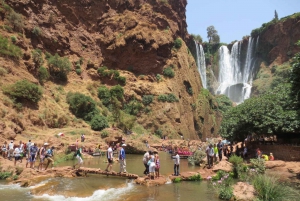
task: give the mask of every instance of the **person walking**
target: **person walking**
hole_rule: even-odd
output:
[[[174,174],[175,176],[179,176],[179,172],[180,168],[179,169],[180,163],[180,155],[179,157],[178,152],[175,152],[176,154],[174,158]]]
[[[223,160],[222,159],[223,149],[223,144],[221,140],[220,139],[217,145],[218,151],[219,161]]]
[[[14,143],[15,142],[11,141],[8,146],[8,159],[11,160],[12,160],[14,149]]]
[[[126,156],[124,147],[126,147],[126,144],[122,144],[120,149],[119,156],[120,169],[120,173],[126,173]]]
[[[107,156],[108,164],[105,170],[106,171],[108,171],[108,167],[110,172],[111,171],[112,171],[113,158],[113,154],[112,145],[110,144],[108,149],[107,150]]]
[[[21,152],[19,146],[20,145],[16,145],[16,148],[15,148],[13,153],[15,158],[14,165],[15,166],[16,166],[16,162],[19,160],[21,164],[22,160],[21,155],[20,156]]]
[[[217,162],[218,149],[216,144],[215,143],[213,148],[214,150],[214,161]]]
[[[82,145],[76,152],[76,158],[78,162],[73,167],[74,170],[78,164],[78,170],[80,168],[83,163],[82,154]]]
[[[30,157],[29,155],[30,159],[30,168],[34,168],[34,163],[36,159],[36,157],[38,153],[38,146],[37,148],[36,143],[33,143],[33,146],[30,147],[30,155],[29,153]]]
[[[143,163],[145,167],[145,169],[143,173],[146,175],[149,174],[149,167],[148,162],[150,157],[149,152],[151,151],[148,151],[144,154],[143,159]]]
[[[5,158],[7,157],[7,142],[5,141],[1,148],[2,153],[2,157]]]
[[[54,161],[54,151],[55,147],[53,145],[52,147],[48,149],[46,154],[45,158],[47,158],[47,163],[45,169],[46,171],[50,163],[51,163],[53,169]]]
[[[209,147],[208,151],[209,161],[208,160],[209,167],[210,169],[213,165],[214,150],[212,144],[210,144]]]
[[[84,142],[85,138],[85,135],[83,133],[81,136],[81,142]]]
[[[47,149],[46,151],[46,149],[49,144],[48,143],[44,143],[44,145],[40,148],[39,153],[40,162],[38,168],[38,170],[43,170],[43,165],[45,158]]]

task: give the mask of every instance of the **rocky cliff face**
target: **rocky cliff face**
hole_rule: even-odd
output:
[[[122,76],[126,77],[125,94],[125,102],[135,98],[141,102],[143,95],[154,95],[155,99],[150,106],[150,113],[140,112],[137,116],[137,122],[150,132],[161,130],[163,135],[178,139],[182,134],[186,139],[200,139],[215,134],[218,128],[214,111],[207,105],[200,104],[198,97],[202,87],[200,77],[195,62],[184,41],[188,39],[187,26],[185,19],[185,7],[188,0],[79,0],[75,1],[67,0],[59,0],[55,1],[47,0],[6,0],[5,2],[17,12],[23,15],[24,26],[20,33],[8,31],[4,29],[0,30],[0,34],[8,38],[17,34],[18,38],[17,45],[22,48],[24,54],[23,59],[16,63],[7,58],[0,57],[1,65],[10,72],[1,79],[2,86],[24,78],[38,84],[37,69],[34,65],[31,54],[32,49],[40,49],[44,54],[49,53],[67,57],[74,65],[72,71],[68,76],[68,83],[61,85],[49,81],[44,84],[44,95],[37,108],[23,107],[22,117],[18,116],[13,104],[6,103],[7,97],[1,92],[1,107],[6,111],[2,118],[3,126],[2,133],[18,133],[34,133],[41,129],[84,127],[89,127],[84,122],[76,120],[69,110],[65,100],[66,93],[77,91],[90,96],[99,101],[96,88],[102,84],[109,86],[116,84],[109,79],[100,78],[96,70],[102,66],[119,70]],[[170,94],[174,94],[179,101],[174,103],[158,102],[157,97],[162,94]],[[172,78],[164,77],[160,82],[157,78],[157,74],[163,74],[163,69],[171,65],[176,75]],[[82,72],[79,76],[75,72],[75,63],[83,57]],[[6,13],[2,8],[0,25],[9,26]],[[181,38],[183,45],[179,48],[174,48],[174,42],[176,38]],[[32,31],[38,28],[41,32],[38,36]],[[47,67],[47,61],[42,64]],[[7,124],[12,124],[8,130]]]

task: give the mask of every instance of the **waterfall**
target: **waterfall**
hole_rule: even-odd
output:
[[[206,79],[206,69],[205,56],[203,48],[201,44],[198,44],[195,40],[194,43],[195,41],[196,50],[197,64],[198,70],[200,74],[201,79],[203,87],[204,88],[206,89],[207,88]]]
[[[255,48],[258,47],[259,38],[256,40],[250,37],[248,43],[246,55],[244,65],[242,65],[242,41],[236,42],[232,45],[231,54],[226,46],[221,46],[219,49],[219,76],[218,80],[219,84],[217,91],[216,89],[216,94],[224,94],[228,96],[231,100],[237,103],[240,103],[249,98],[251,94],[252,83],[253,77],[253,72],[255,64],[255,58],[253,57]]]

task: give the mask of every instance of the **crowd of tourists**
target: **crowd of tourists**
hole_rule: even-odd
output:
[[[3,158],[7,158],[9,160],[13,160],[14,158],[14,166],[18,162],[22,163],[23,159],[24,157],[26,161],[26,168],[27,168],[29,164],[29,168],[40,170],[46,170],[49,166],[51,164],[53,168],[54,160],[53,161],[54,152],[54,148],[53,146],[49,148],[49,144],[48,143],[44,143],[41,147],[38,147],[36,143],[32,143],[30,139],[27,143],[23,143],[21,140],[18,145],[13,142],[15,141],[11,141],[8,145],[6,141],[5,141],[3,145],[1,146],[1,150]],[[39,163],[37,167],[36,169],[35,165],[35,162],[38,161]],[[43,166],[46,161],[46,164],[43,169]]]

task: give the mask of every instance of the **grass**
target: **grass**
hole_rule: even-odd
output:
[[[22,50],[17,46],[16,46],[13,44],[6,38],[1,35],[0,36],[0,55],[7,56],[13,59],[17,59],[17,60],[21,58],[22,56]]]

